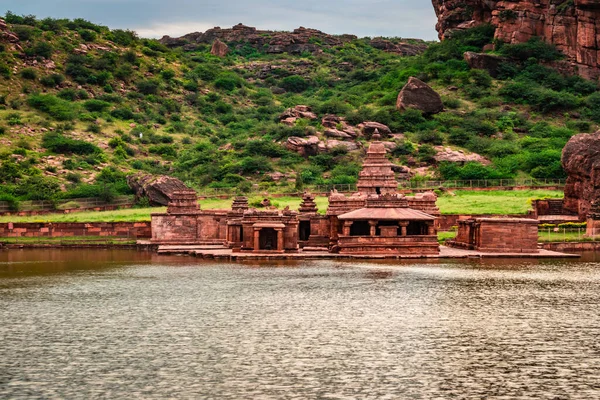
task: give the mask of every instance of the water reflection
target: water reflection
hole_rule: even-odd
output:
[[[195,260],[126,251],[86,251],[0,252],[0,398],[32,397],[37,398],[141,397],[146,398],[316,398],[598,398],[600,391],[599,298],[600,270],[591,254],[582,261],[514,260],[509,261],[467,260],[446,263],[330,262],[254,265],[199,263]]]

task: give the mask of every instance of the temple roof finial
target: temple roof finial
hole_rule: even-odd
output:
[[[378,129],[376,128],[372,136],[373,141],[374,140],[378,140],[377,141],[381,139],[381,136]]]

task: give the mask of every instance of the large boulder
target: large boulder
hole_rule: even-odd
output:
[[[128,185],[134,192],[137,199],[145,197],[149,199],[151,205],[159,205],[166,206],[171,201],[173,193],[177,191],[181,191],[192,190],[179,179],[165,175],[159,176],[143,173],[137,173],[139,174],[130,175],[127,179]]]
[[[583,220],[589,212],[592,201],[600,199],[600,131],[593,134],[580,134],[572,137],[563,150],[562,157],[562,165],[568,176],[565,188],[564,209],[578,214]]]
[[[306,138],[296,137],[292,136],[287,139],[285,146],[288,150],[295,152],[303,156],[311,156],[315,155],[319,153],[319,147],[320,141],[317,136],[309,136]]]
[[[217,39],[212,43],[211,54],[213,55],[221,58],[226,57],[229,52],[229,47],[219,39]]]
[[[358,128],[362,131],[363,135],[369,138],[377,131],[383,137],[390,137],[392,134],[391,129],[386,125],[377,122],[367,121],[358,125]]]
[[[492,77],[496,78],[499,74],[499,67],[506,59],[502,57],[494,55],[482,53],[468,52],[464,52],[464,58],[470,68],[475,69],[486,70]]]
[[[455,150],[449,147],[437,146],[436,145],[435,149],[438,153],[433,158],[438,162],[449,162],[463,164],[469,162],[476,162],[480,163],[484,165],[489,165],[491,162],[484,157],[478,154],[474,153],[466,153],[461,150]]]
[[[396,107],[400,110],[405,110],[411,108],[420,110],[426,114],[436,114],[443,111],[443,103],[439,94],[424,82],[414,77],[410,77],[408,83],[403,88],[399,94]]]

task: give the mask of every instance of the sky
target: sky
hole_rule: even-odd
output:
[[[434,27],[437,20],[430,0],[233,0],[0,0],[0,11],[2,15],[9,10],[17,14],[32,14],[40,18],[83,18],[108,27],[135,30],[139,36],[161,38],[164,34],[175,37],[197,31],[202,32],[215,26],[228,27],[241,23],[266,30],[292,30],[300,26],[317,29],[332,34],[352,34],[362,37],[384,36],[389,37],[419,38],[427,40],[438,39]]]

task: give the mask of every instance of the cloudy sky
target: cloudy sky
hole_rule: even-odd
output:
[[[17,14],[33,14],[39,17],[72,18],[83,18],[112,28],[133,29],[142,37],[178,36],[195,31],[204,31],[214,26],[229,27],[241,22],[261,29],[276,30],[290,30],[302,26],[319,29],[325,32],[335,34],[349,33],[361,36],[394,36],[432,40],[438,38],[434,29],[436,19],[430,0],[1,0],[1,14],[9,10]]]

